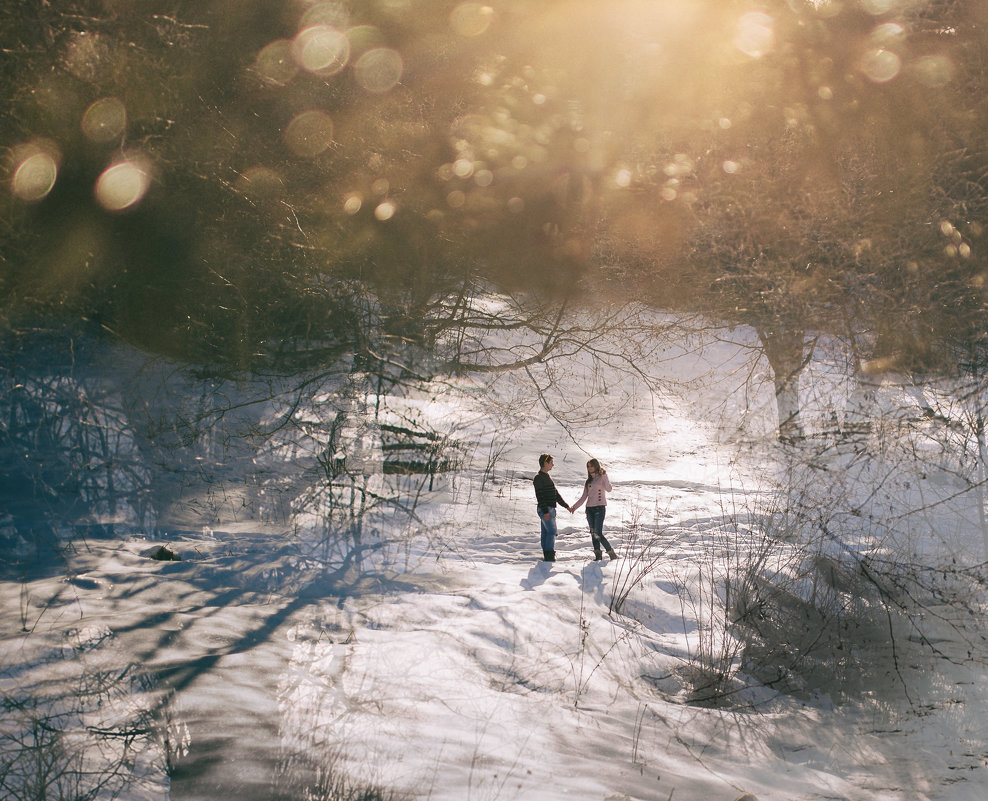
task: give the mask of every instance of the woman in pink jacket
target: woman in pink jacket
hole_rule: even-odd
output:
[[[606,492],[612,491],[612,487],[606,473],[597,459],[590,459],[587,463],[588,476],[583,494],[579,500],[570,507],[570,512],[574,512],[586,501],[586,515],[590,530],[592,544],[596,561],[602,560],[601,547],[605,549],[610,559],[616,559],[617,555],[603,534],[603,525],[606,509]]]

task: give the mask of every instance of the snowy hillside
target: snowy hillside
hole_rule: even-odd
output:
[[[984,597],[974,597],[984,557],[977,476],[948,458],[939,422],[920,422],[893,436],[873,428],[841,448],[825,430],[792,462],[773,439],[771,384],[743,384],[736,376],[764,371],[743,347],[723,342],[698,354],[669,350],[648,369],[680,389],[657,395],[625,375],[600,373],[574,359],[558,392],[574,413],[565,427],[535,402],[522,375],[383,399],[341,385],[324,387],[290,415],[292,433],[262,440],[221,435],[237,429],[233,413],[205,421],[194,446],[174,446],[179,463],[150,486],[169,498],[149,520],[121,472],[95,463],[92,471],[117,478],[122,500],[90,520],[114,525],[82,530],[55,566],[33,562],[22,530],[3,517],[11,562],[2,582],[0,777],[6,798],[235,799],[430,799],[434,801],[730,801],[748,792],[761,801],[982,801],[988,793],[988,706],[985,695]],[[567,502],[579,497],[588,457],[600,458],[614,486],[604,527],[620,558],[594,563],[584,516],[561,511],[556,563],[541,562],[531,479],[543,451],[555,455],[554,479]],[[779,609],[806,615],[802,633],[815,648],[822,596],[835,606],[836,649],[803,658],[799,638],[745,640],[733,626],[741,591],[765,613],[749,630],[785,632]],[[429,477],[384,472],[388,442],[408,431],[442,433],[456,468]],[[163,408],[223,397],[232,411],[240,387],[199,384],[175,374],[153,400]],[[846,424],[849,393],[834,379],[825,402],[812,401],[820,422],[836,407]],[[308,423],[345,407],[351,413],[317,449]],[[127,429],[116,446],[133,473],[150,454]],[[898,561],[915,567],[908,584],[888,584],[876,566]],[[259,419],[282,420],[285,402],[274,392]],[[364,481],[333,485],[343,462]],[[103,410],[127,405],[104,385]],[[906,595],[916,601],[909,614],[892,615]],[[895,400],[910,393],[888,385],[876,390]],[[149,558],[163,544],[179,561]],[[434,439],[399,442],[406,451]]]

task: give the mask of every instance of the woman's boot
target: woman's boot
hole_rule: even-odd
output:
[[[595,548],[594,553],[594,561],[601,561],[602,559],[602,555],[600,550]]]
[[[617,559],[618,557],[617,555],[612,548],[608,548],[607,551],[608,557],[611,559]]]

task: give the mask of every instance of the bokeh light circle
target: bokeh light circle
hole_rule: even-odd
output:
[[[884,49],[878,49],[867,52],[861,61],[862,72],[872,81],[876,83],[886,83],[897,77],[901,70],[902,66],[901,58],[894,52]]]
[[[325,112],[318,110],[310,110],[301,113],[294,117],[285,129],[283,136],[286,145],[293,154],[305,158],[312,158],[321,154],[331,146],[334,128],[332,118]]]
[[[149,167],[142,159],[126,159],[115,163],[104,170],[97,180],[94,191],[96,199],[100,206],[109,211],[121,211],[133,207],[143,199],[149,188],[151,179]]]
[[[921,84],[930,88],[942,88],[952,81],[955,73],[955,68],[953,63],[948,57],[932,55],[919,58],[913,67],[916,80]]]
[[[397,210],[397,206],[394,202],[389,200],[381,203],[375,208],[374,215],[377,220],[382,221],[390,220],[395,214]]]
[[[11,181],[11,191],[19,199],[30,202],[36,202],[47,196],[55,185],[58,175],[59,168],[57,153],[31,146],[25,150],[12,174]]]
[[[451,26],[457,34],[470,37],[478,36],[486,32],[493,19],[493,8],[486,4],[475,2],[464,2],[454,8],[449,17]]]
[[[125,104],[116,97],[105,97],[95,101],[84,111],[81,123],[81,127],[84,135],[93,142],[102,143],[110,142],[122,136],[126,128],[127,120],[127,112]]]
[[[283,194],[284,184],[282,179],[278,172],[266,166],[253,166],[244,170],[237,183],[238,190],[244,195],[255,201],[264,201],[278,198]]]
[[[374,48],[366,52],[359,58],[354,66],[354,77],[358,84],[367,91],[374,93],[384,93],[392,89],[400,81],[404,67],[402,58],[397,51],[387,48]]]
[[[293,48],[295,59],[302,68],[310,72],[325,76],[333,75],[341,71],[348,64],[350,53],[349,39],[344,33],[333,27],[325,25],[314,25],[300,31],[295,38]]]
[[[874,16],[878,16],[886,13],[894,8],[896,0],[861,0],[861,3],[866,12]]]
[[[384,36],[378,28],[370,25],[360,25],[348,29],[345,34],[349,42],[351,56],[355,57],[371,49],[384,46],[385,42]]]
[[[300,22],[300,27],[308,27],[316,25],[326,25],[339,28],[345,28],[349,23],[350,15],[344,3],[337,0],[325,0],[325,2],[315,2],[303,15]]]
[[[254,66],[256,71],[264,81],[277,85],[284,85],[291,81],[298,72],[298,65],[293,57],[293,43],[286,39],[278,39],[270,43],[261,50],[256,57]]]

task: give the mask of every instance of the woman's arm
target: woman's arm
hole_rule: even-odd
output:
[[[570,511],[574,512],[588,499],[589,493],[589,484],[585,484],[584,492],[583,493],[579,500],[570,507]]]

